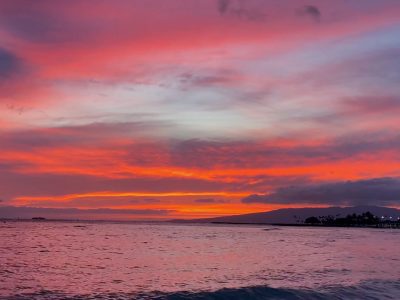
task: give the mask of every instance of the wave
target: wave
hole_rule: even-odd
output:
[[[243,300],[257,300],[272,299],[303,300],[308,299],[312,300],[327,299],[400,299],[400,281],[365,281],[358,285],[350,286],[334,286],[324,287],[317,290],[309,289],[274,288],[266,286],[255,286],[239,288],[225,288],[214,291],[199,291],[195,292],[191,291],[172,292],[168,293],[159,291],[138,293],[110,293],[77,295],[71,295],[60,292],[43,290],[37,293],[11,295],[0,299],[15,300],[108,300],[114,299],[127,300],[226,300],[238,299]]]

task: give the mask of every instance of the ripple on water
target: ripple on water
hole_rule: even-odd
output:
[[[390,230],[301,228],[253,226],[218,226],[154,225],[113,223],[69,224],[58,222],[14,222],[13,226],[0,229],[0,296],[25,297],[20,299],[36,299],[27,297],[29,293],[38,299],[64,299],[68,296],[74,299],[87,296],[102,299],[116,295],[122,299],[128,295],[141,293],[153,299],[149,291],[161,290],[158,296],[173,299],[187,295],[199,299],[205,295],[216,297],[227,297],[232,294],[275,292],[282,291],[300,294],[310,289],[318,290],[322,293],[329,293],[329,287],[334,285],[344,288],[343,292],[352,293],[348,286],[354,286],[355,293],[367,292],[375,293],[375,287],[360,286],[360,282],[380,279],[384,281],[400,277],[397,233]],[[385,286],[385,290],[395,290],[393,285]],[[254,290],[245,286],[260,286]],[[214,290],[215,294],[210,294],[204,290]],[[83,294],[76,295],[76,290]]]
[[[274,288],[266,286],[255,286],[236,288],[225,288],[212,291],[188,291],[170,292],[172,293],[157,291],[128,293],[118,292],[97,293],[89,294],[70,294],[54,291],[43,290],[36,293],[26,294],[21,293],[10,297],[9,300],[26,300],[31,299],[42,300],[46,300],[50,299],[54,300],[65,299],[63,300],[90,299],[106,300],[113,299],[118,299],[122,300],[127,299],[137,299],[180,300],[187,299],[203,300],[216,299],[221,300],[242,299],[246,300],[277,299],[308,300],[319,299],[396,299],[400,292],[400,286],[399,282],[387,281],[368,281],[352,286],[327,286],[317,290],[313,289]],[[182,288],[186,287],[182,284]]]

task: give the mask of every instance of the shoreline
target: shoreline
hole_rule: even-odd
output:
[[[64,219],[6,219],[2,218],[4,219],[0,219],[0,223],[15,222],[25,222],[44,223],[48,222],[83,223],[99,223],[130,224],[160,224],[164,225],[169,224],[180,224],[187,225],[192,224],[207,225],[245,225],[268,226],[291,227],[301,227],[324,228],[365,228],[388,229],[400,229],[400,224],[389,224],[385,223],[374,225],[328,225],[324,224],[286,223],[243,222],[202,222],[186,220],[151,221],[127,220],[92,220]]]

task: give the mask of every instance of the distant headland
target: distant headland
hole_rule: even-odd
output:
[[[355,206],[353,207],[337,207],[315,208],[294,208],[280,209],[267,212],[255,213],[220,217],[189,220],[172,220],[175,222],[184,223],[188,222],[193,223],[214,223],[237,224],[264,224],[294,226],[318,226],[341,227],[383,227],[400,228],[400,210],[394,208],[375,206]]]

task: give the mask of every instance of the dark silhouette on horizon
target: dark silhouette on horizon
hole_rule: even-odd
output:
[[[304,223],[309,225],[324,226],[352,227],[383,227],[400,228],[400,218],[394,219],[391,217],[384,216],[380,217],[374,215],[368,211],[361,214],[349,214],[345,217],[331,216],[333,215],[315,217],[317,216],[312,216],[305,219]]]
[[[379,224],[384,224],[385,221],[392,222],[400,219],[400,210],[394,208],[374,206],[355,206],[353,207],[335,207],[313,208],[285,208],[271,211],[237,215],[209,218],[185,220],[180,219],[171,221],[178,222],[205,223],[221,223],[244,224],[266,224],[279,225],[302,226],[307,226],[324,222],[326,226],[329,224],[334,225],[333,219],[340,223],[360,223],[370,222],[369,226],[374,226],[376,220],[371,216],[377,216],[379,219]],[[306,222],[307,219],[314,216],[313,218]],[[368,220],[361,220],[364,216]],[[357,216],[362,216],[357,220]],[[346,216],[353,216],[348,218]]]

